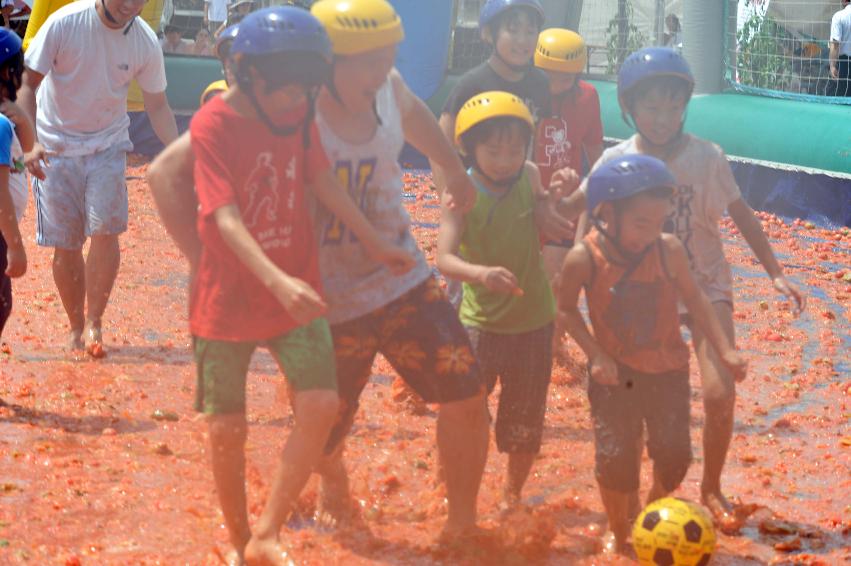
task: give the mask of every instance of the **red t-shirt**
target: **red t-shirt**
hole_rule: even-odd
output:
[[[564,96],[553,98],[553,117],[543,118],[539,124],[535,150],[535,160],[541,172],[543,187],[548,187],[553,173],[557,170],[568,166],[577,171],[580,175],[584,174],[583,167],[583,146],[601,145],[603,141],[603,131],[601,119],[599,98],[595,88],[587,82],[578,80],[576,87]]]
[[[245,226],[272,262],[288,274],[303,280],[321,293],[317,243],[314,236],[304,186],[329,165],[314,125],[310,128],[310,146],[304,150],[302,129],[287,137],[276,136],[260,121],[242,116],[220,97],[215,97],[195,114],[190,126],[192,148],[195,157],[194,178],[199,203],[198,230],[202,245],[202,253],[190,299],[190,328],[193,335],[209,339],[232,341],[264,340],[280,335],[298,326],[277,299],[240,260],[221,237],[213,215],[218,208],[232,204],[238,207]]]

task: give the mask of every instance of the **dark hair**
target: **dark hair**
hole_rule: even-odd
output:
[[[624,100],[627,106],[631,110],[634,103],[655,90],[671,97],[681,94],[685,97],[687,103],[690,100],[693,89],[692,85],[682,78],[675,76],[666,76],[662,76],[650,77],[640,81],[624,95]]]
[[[650,188],[626,198],[613,201],[613,206],[616,212],[620,213],[631,208],[635,201],[642,197],[660,200],[669,200],[673,195],[674,191],[673,187],[665,186],[659,186]]]
[[[19,51],[7,59],[0,65],[0,84],[5,90],[4,97],[12,102],[16,101],[17,95],[17,90],[21,87],[24,68],[24,56],[23,51]],[[6,77],[3,76],[5,70]]]
[[[175,25],[169,24],[165,26],[163,31],[164,35],[167,35],[171,33],[181,33],[182,35],[182,29]]]
[[[519,126],[527,148],[531,141],[532,131],[528,123],[514,116],[500,116],[488,119],[474,126],[469,130],[460,136],[460,140],[463,151],[468,157],[473,157],[476,147],[490,139],[494,136],[501,137],[508,134],[515,128]]]
[[[266,82],[266,94],[288,85],[297,84],[310,88],[318,87],[327,83],[330,77],[330,64],[319,53],[294,51],[261,55],[245,55],[239,59],[236,71],[237,81],[241,89],[250,86],[250,76],[248,72],[248,67],[254,67],[264,78]]]

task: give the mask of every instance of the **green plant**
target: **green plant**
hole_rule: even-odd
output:
[[[646,38],[633,21],[634,11],[630,0],[618,0],[618,14],[609,21],[607,28],[607,74],[616,74],[628,54],[645,46],[647,42]]]
[[[749,86],[777,90],[786,90],[793,86],[794,75],[791,61],[782,44],[782,39],[787,32],[768,14],[762,16],[754,12],[736,34],[737,42],[736,60],[737,82]]]

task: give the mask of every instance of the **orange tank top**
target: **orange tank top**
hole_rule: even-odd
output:
[[[677,291],[666,267],[662,240],[658,239],[644,254],[636,266],[614,261],[599,244],[604,235],[594,229],[583,239],[583,244],[590,253],[593,267],[590,281],[585,288],[591,322],[595,338],[602,348],[619,363],[640,372],[654,374],[683,369],[688,366],[689,352],[681,334]]]

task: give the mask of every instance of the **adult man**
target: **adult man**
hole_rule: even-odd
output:
[[[843,0],[843,9],[834,14],[831,24],[829,57],[830,63],[830,73],[832,80],[828,88],[828,95],[851,97],[851,0]]]
[[[212,34],[216,34],[220,29],[223,23],[227,20],[228,12],[229,0],[204,0],[204,24]]]
[[[188,41],[182,38],[182,31],[178,26],[170,25],[165,25],[164,32],[164,36],[160,41],[163,53],[176,54],[188,54],[192,52],[192,44]]]
[[[155,34],[143,19],[137,18],[146,0],[79,0],[59,9],[44,24],[27,49],[23,82],[18,94],[21,105],[36,119],[37,142],[24,160],[34,178],[34,191],[37,210],[37,244],[54,248],[53,276],[71,326],[69,347],[73,350],[87,349],[95,357],[104,355],[101,322],[120,263],[118,235],[127,229],[128,202],[125,182],[126,152],[132,148],[128,135],[127,90],[133,78],[141,87],[145,107],[156,135],[167,145],[178,136],[175,121],[165,95],[166,82],[163,55]],[[87,237],[91,238],[88,258],[84,261],[82,247]]]

